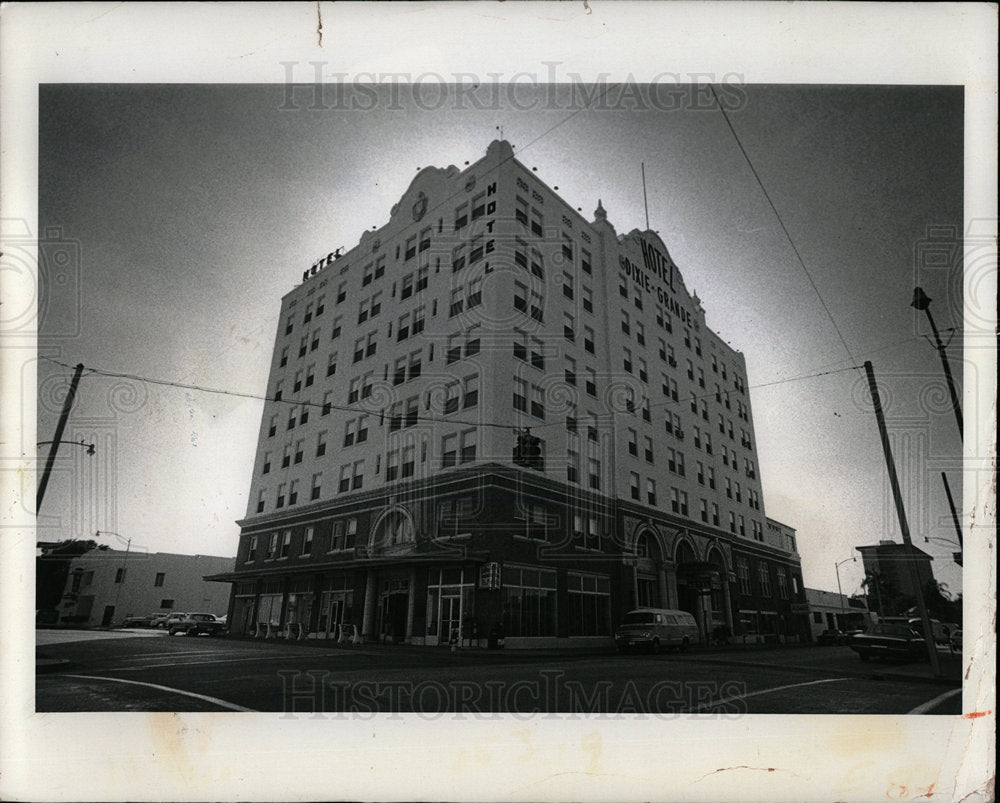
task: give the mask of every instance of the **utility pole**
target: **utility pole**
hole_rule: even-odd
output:
[[[47,458],[46,463],[36,495],[36,516],[41,507],[51,472],[72,405],[73,405],[78,384],[85,366],[80,362],[76,367],[57,425],[51,448]]]
[[[864,365],[879,429],[880,436],[903,540],[909,554],[906,561],[916,597],[932,669],[935,676],[939,677],[941,673],[937,652],[924,598],[924,591],[920,584],[918,570],[912,554],[913,548],[897,475],[872,364],[869,360]]]
[[[928,297],[921,287],[915,287],[914,296],[911,306],[918,310],[925,311],[933,333],[936,345],[936,349],[940,355],[959,430],[960,437],[964,437],[963,432],[963,416],[947,356],[945,346],[942,342],[936,325],[929,308],[932,299]]]

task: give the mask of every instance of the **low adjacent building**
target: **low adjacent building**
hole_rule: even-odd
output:
[[[59,606],[59,623],[96,627],[117,625],[126,617],[160,613],[198,611],[221,615],[226,612],[229,599],[229,588],[204,580],[204,576],[232,570],[235,560],[231,557],[111,550],[92,550],[71,561],[65,588]]]
[[[863,601],[838,593],[815,589],[806,588],[805,593],[809,608],[809,617],[812,639],[816,640],[824,630],[839,630],[845,632],[866,627],[873,619]]]

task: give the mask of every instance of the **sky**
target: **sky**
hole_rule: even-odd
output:
[[[913,540],[933,557],[936,577],[957,592],[963,577],[950,558],[955,537],[940,474],[946,472],[956,501],[962,502],[961,441],[925,316],[909,307],[915,284],[924,287],[958,381],[982,381],[964,355],[962,276],[957,256],[963,222],[963,95],[961,87],[731,84],[718,89],[737,139],[704,87],[654,95],[641,87],[594,97],[592,89],[506,86],[459,96],[434,84],[415,97],[410,88],[328,92],[318,102],[310,86],[289,97],[282,85],[44,85],[39,96],[39,220],[48,285],[40,300],[38,354],[64,363],[253,395],[264,394],[281,299],[321,255],[355,246],[363,230],[382,225],[420,167],[475,162],[502,128],[518,158],[590,220],[599,198],[619,234],[645,227],[641,165],[645,165],[650,227],[660,234],[689,287],[702,299],[708,325],[745,354],[766,514],[795,528],[807,587],[837,590],[837,564],[844,593],[858,592],[863,575],[854,546],[901,539],[863,369],[837,371],[871,360],[880,383]],[[246,506],[262,401],[85,373],[65,437],[98,443],[96,456],[64,445],[39,518],[38,539],[89,537],[101,529],[148,551],[233,555]],[[51,438],[71,370],[38,360],[38,441]]]

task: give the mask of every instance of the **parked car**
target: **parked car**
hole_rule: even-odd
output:
[[[842,645],[848,643],[848,635],[840,630],[834,629],[826,629],[819,634],[817,640],[820,645]]]
[[[125,617],[121,625],[123,627],[151,627],[156,614],[151,614],[149,615],[137,615]]]
[[[949,647],[951,652],[962,652],[962,639],[963,633],[961,628],[953,630],[950,637]]]
[[[161,615],[153,622],[153,626],[168,629],[173,624],[181,620],[187,616],[187,614],[182,612],[173,612]]]
[[[172,636],[180,632],[190,635],[197,635],[203,633],[213,636],[220,635],[225,632],[225,624],[219,621],[214,615],[207,613],[189,613],[183,618],[173,622],[169,626],[168,633]]]
[[[858,653],[861,660],[867,663],[873,656],[901,660],[926,660],[928,656],[926,642],[922,635],[906,624],[881,623],[872,625],[862,634],[853,636],[850,643],[851,649]]]
[[[652,652],[658,652],[662,647],[675,646],[683,650],[699,639],[699,632],[693,616],[689,612],[678,610],[650,608],[639,608],[626,614],[622,623],[615,633],[615,642],[620,652],[624,653],[635,647],[649,648]]]

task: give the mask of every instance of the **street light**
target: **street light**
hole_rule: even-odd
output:
[[[125,582],[127,561],[129,554],[131,541],[131,537],[127,537],[127,544],[122,566],[122,577],[117,589],[115,599],[115,610],[117,611],[122,586]],[[99,537],[102,535],[112,535],[121,538],[126,537],[114,531],[103,531],[97,530],[94,537]]]
[[[936,349],[940,355],[958,425],[960,437],[963,433],[963,419],[960,405],[946,353],[946,347],[942,342],[935,323],[929,308],[931,299],[919,285],[915,289],[911,306],[918,310],[926,312],[936,343]]]
[[[841,626],[843,626],[846,619],[846,615],[844,601],[839,574],[839,566],[847,562],[856,562],[856,557],[852,557],[835,563],[835,569],[837,577],[838,587],[838,595],[840,600],[841,612]]]

